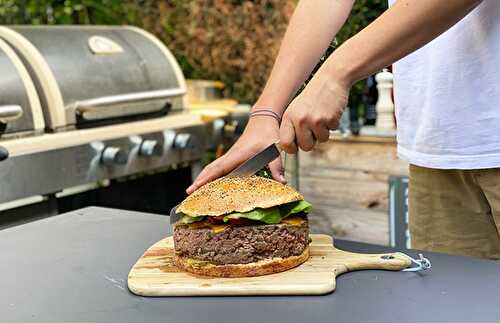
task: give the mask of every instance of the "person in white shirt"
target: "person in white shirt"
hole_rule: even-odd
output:
[[[330,130],[336,128],[347,101],[352,84],[394,63],[394,86],[398,132],[398,155],[410,163],[410,192],[409,198],[411,239],[413,248],[482,257],[500,259],[500,0],[406,0],[390,1],[391,7],[366,28],[342,44],[326,61],[301,94],[292,99],[349,15],[354,0],[301,0],[298,5],[288,27],[272,72],[261,95],[252,108],[252,116],[242,136],[226,154],[206,167],[186,192],[191,193],[202,185],[229,172],[247,159],[277,140],[288,153],[296,153],[298,149],[309,151],[319,142],[328,141]],[[275,179],[284,183],[281,162],[278,158],[269,165]]]

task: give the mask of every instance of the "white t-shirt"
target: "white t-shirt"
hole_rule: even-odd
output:
[[[419,166],[442,169],[476,169],[500,167],[500,0],[485,0],[476,9],[447,31],[420,49],[397,62],[394,66],[394,89],[397,125],[398,153],[401,158]]]

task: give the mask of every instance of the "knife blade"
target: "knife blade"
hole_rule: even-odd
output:
[[[269,146],[246,161],[226,176],[241,177],[250,176],[254,174],[272,161],[280,156],[281,149],[277,143],[274,143]],[[178,221],[182,216],[182,214],[176,212],[178,205],[177,205],[171,209],[170,214],[170,223],[171,225]]]
[[[277,143],[274,143],[269,146],[246,161],[227,175],[233,177],[243,177],[250,176],[254,174],[261,169],[267,165],[272,161],[280,156],[281,149]]]
[[[181,213],[177,213],[176,210],[179,205],[176,205],[171,209],[169,219],[170,217],[170,223],[171,225],[177,222],[182,216],[182,214]]]

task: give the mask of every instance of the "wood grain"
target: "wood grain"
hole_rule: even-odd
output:
[[[354,170],[358,170],[377,173],[381,173],[389,175],[406,175],[408,172],[408,163],[397,158],[396,144],[392,143],[380,142],[361,142],[349,141],[331,140],[325,143],[320,144],[313,151],[305,153],[301,153],[301,167],[345,169]]]
[[[344,139],[334,135],[328,142],[321,144],[312,152],[299,154],[300,176],[300,190],[308,201],[313,202],[314,210],[310,217],[311,229],[315,232],[327,233],[345,239],[387,245],[389,240],[388,235],[388,202],[389,176],[394,175],[408,175],[408,163],[397,158],[395,138],[361,136]]]
[[[310,226],[313,233],[323,233],[332,235],[337,238],[381,245],[388,245],[389,230],[386,212],[377,210],[352,209],[344,207],[340,207],[328,204],[322,201],[310,200],[314,207],[313,213],[309,217]],[[327,217],[327,221],[323,220]]]
[[[335,280],[336,276],[349,271],[369,269],[400,270],[410,266],[410,260],[402,254],[358,254],[339,250],[334,247],[332,238],[326,235],[311,235],[312,241],[310,248],[311,256],[307,262],[293,269],[281,273],[257,277],[245,278],[217,278],[198,276],[183,272],[173,265],[173,237],[168,237],[158,242],[148,249],[132,268],[128,277],[128,287],[133,293],[143,296],[195,296],[258,295],[319,295],[329,293],[335,290],[336,284]],[[386,260],[381,256],[390,256]]]
[[[330,178],[316,178],[303,176],[301,183],[300,191],[306,198],[324,201],[329,204],[341,206],[347,206],[354,208],[386,210],[388,205],[388,187],[386,182],[371,180],[372,181],[350,179]]]

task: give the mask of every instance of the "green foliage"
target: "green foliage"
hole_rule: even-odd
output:
[[[336,37],[337,44],[340,44],[360,31],[374,20],[387,9],[387,0],[356,0],[352,12],[347,22],[339,32]],[[362,101],[362,93],[365,87],[366,83],[365,81],[361,81],[354,84],[350,94],[349,104],[352,108],[356,108],[359,110],[363,108]]]
[[[305,86],[322,64],[338,46],[351,37],[356,34],[368,25],[387,9],[387,0],[356,0],[351,13],[346,23],[338,33],[329,48],[316,66],[308,80],[302,88]],[[360,81],[354,84],[350,94],[349,103],[350,106],[359,110],[363,108],[362,101],[362,94],[364,90],[366,82],[364,81]]]
[[[139,10],[141,13],[140,26],[151,31],[166,43],[179,61],[186,76],[190,78],[203,78],[220,80],[226,84],[226,94],[246,103],[252,103],[260,93],[271,69],[283,35],[296,3],[291,0],[262,0],[248,1],[210,0],[158,1],[146,0]]]
[[[253,1],[235,0],[98,0],[0,0],[0,24],[134,24],[149,30],[165,41],[178,60],[187,78],[204,78],[219,79],[227,84],[226,94],[244,102],[252,103],[256,100],[267,78],[279,46],[280,41],[297,0],[257,0]],[[351,15],[320,63],[341,43],[361,30],[385,10],[387,0],[356,0]],[[351,94],[351,106],[360,106],[364,82],[360,82],[353,87]]]
[[[387,9],[387,0],[357,0],[354,4],[351,14],[343,28],[339,32],[336,37],[339,44],[343,42],[360,31]]]
[[[100,1],[90,0],[0,0],[0,24],[119,24],[134,20],[134,14],[128,10],[128,6],[124,5],[124,1],[118,0],[104,0]]]

